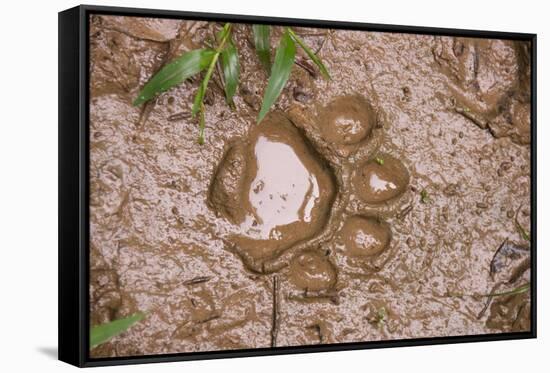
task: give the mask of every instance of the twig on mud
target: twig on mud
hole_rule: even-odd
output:
[[[397,218],[401,220],[402,219],[408,215],[412,210],[413,209],[413,205],[411,204],[409,204],[397,213]]]
[[[334,290],[320,291],[310,291],[306,290],[302,293],[295,294],[291,293],[288,294],[288,299],[295,301],[305,301],[315,299],[326,299],[330,300],[333,304],[338,305],[340,302],[340,296],[338,292]]]
[[[193,285],[197,284],[204,283],[210,280],[210,277],[208,276],[200,276],[183,282],[184,285]]]
[[[317,55],[322,49],[324,46],[329,35],[331,35],[330,29],[329,31],[325,32],[324,35],[323,39],[320,45],[316,50],[314,53]]]
[[[315,79],[318,75],[314,67],[305,60],[300,58],[298,58],[295,60],[295,64],[299,66],[309,73],[311,77]]]
[[[279,326],[279,304],[278,300],[279,286],[279,279],[277,275],[273,275],[273,305],[272,318],[271,341],[271,347],[276,347],[277,343],[277,338]]]
[[[216,64],[215,69],[216,67],[217,76],[213,76],[213,80],[219,90],[221,91],[222,95],[225,94],[225,81],[222,70],[221,69],[221,63],[219,60]]]
[[[191,118],[191,113],[187,111],[182,111],[184,112],[178,112],[167,117],[168,121],[178,121]]]
[[[493,296],[492,296],[487,297],[487,298],[483,308],[482,309],[478,314],[477,317],[478,320],[481,319],[489,307],[493,299]],[[501,282],[499,283],[498,283],[491,289],[491,293],[495,292],[503,283]],[[506,240],[502,243],[504,244],[506,241]]]

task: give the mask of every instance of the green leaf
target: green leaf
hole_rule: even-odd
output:
[[[261,122],[279,96],[287,82],[293,66],[296,52],[296,46],[293,39],[289,36],[288,30],[283,35],[278,46],[270,77],[264,95],[261,109],[257,121],[259,123]]]
[[[95,347],[122,333],[128,329],[134,324],[140,321],[145,317],[144,313],[139,312],[130,316],[126,318],[115,320],[111,322],[92,327],[90,333],[90,349]]]
[[[226,100],[228,104],[232,104],[233,100],[233,96],[235,95],[239,80],[239,72],[240,68],[239,63],[239,59],[237,49],[233,43],[231,41],[221,54],[221,62],[224,78],[225,83],[225,87]]]
[[[215,54],[215,51],[208,49],[199,49],[187,52],[170,63],[165,66],[145,84],[138,96],[133,103],[134,106],[138,106],[147,101],[153,98],[158,94],[167,90],[179,84],[190,77],[199,73],[207,67]]]
[[[270,73],[271,67],[270,37],[270,26],[266,25],[258,25],[256,24],[252,26],[253,30],[254,41],[256,52],[261,63],[267,72]]]
[[[421,198],[421,202],[424,203],[428,203],[430,201],[430,197],[428,193],[424,188],[420,193]]]
[[[330,80],[331,78],[329,73],[325,66],[319,57],[306,45],[304,41],[297,36],[290,28],[288,31],[293,39],[295,40],[306,53],[309,57],[318,67],[321,73],[325,79]]]

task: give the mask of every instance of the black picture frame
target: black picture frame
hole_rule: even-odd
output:
[[[58,13],[58,48],[59,57],[58,76],[59,88],[58,107],[59,117],[59,238],[58,256],[59,266],[59,329],[58,333],[59,349],[59,360],[81,367],[240,357],[379,348],[536,338],[537,325],[536,270],[537,259],[536,250],[537,235],[536,226],[536,158],[537,68],[536,64],[537,38],[536,34],[376,24],[219,14],[162,10],[81,5]],[[88,21],[91,14],[136,16],[265,24],[387,32],[507,39],[531,41],[531,119],[531,254],[531,331],[527,332],[455,336],[445,337],[317,345],[313,346],[265,348],[228,351],[216,351],[110,358],[89,358],[89,243],[89,144],[88,139],[89,127],[89,28]]]

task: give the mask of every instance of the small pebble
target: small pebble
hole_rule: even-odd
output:
[[[497,171],[498,176],[502,176],[512,167],[512,163],[510,162],[506,162],[506,161],[502,163]]]
[[[478,202],[476,203],[476,207],[477,207],[481,209],[486,209],[488,208],[488,204],[484,202]]]
[[[308,102],[311,98],[311,97],[303,88],[299,86],[295,86],[293,90],[293,97],[296,101],[304,103]]]

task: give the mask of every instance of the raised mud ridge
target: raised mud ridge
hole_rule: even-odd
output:
[[[394,216],[406,201],[410,175],[403,162],[390,154],[380,153],[379,149],[383,142],[383,123],[373,103],[363,96],[348,95],[335,98],[325,106],[317,106],[310,109],[292,109],[288,115],[278,112],[272,113],[259,125],[252,128],[244,138],[235,139],[226,150],[212,180],[207,203],[220,216],[231,222],[235,229],[225,237],[229,249],[238,255],[249,270],[260,273],[271,273],[289,265],[289,280],[299,289],[316,292],[332,290],[336,285],[337,269],[321,246],[337,235],[350,264],[358,261],[368,268],[380,270],[380,256],[387,259],[391,242],[391,226],[382,219]]]

